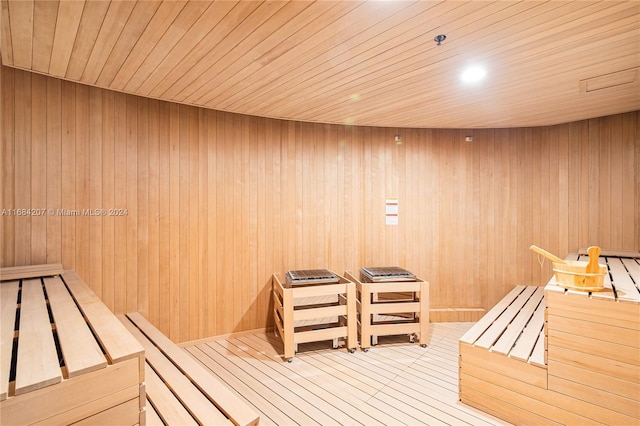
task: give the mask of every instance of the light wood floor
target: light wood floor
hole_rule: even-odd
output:
[[[293,425],[376,424],[481,425],[506,423],[458,402],[458,340],[473,323],[433,323],[429,346],[425,348],[409,343],[406,336],[380,338],[379,345],[366,352],[349,353],[344,349],[331,349],[331,342],[300,345],[299,351],[292,363],[283,362],[281,341],[271,333],[258,333],[201,343],[185,348],[260,412],[262,425]]]

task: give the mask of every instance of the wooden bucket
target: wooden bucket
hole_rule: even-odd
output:
[[[598,265],[599,269],[597,273],[586,273],[588,262],[581,261],[567,261],[564,264],[553,262],[553,272],[554,270],[557,285],[568,289],[586,291],[602,291],[605,289],[604,284],[604,278],[607,273],[607,267],[600,264]]]

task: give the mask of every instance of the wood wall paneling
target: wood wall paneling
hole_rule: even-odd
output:
[[[102,90],[4,67],[1,71],[2,132],[1,137],[2,209],[44,208],[48,213],[41,216],[2,215],[2,267],[49,261],[77,270],[115,313],[140,310],[175,342],[269,326],[271,274],[292,269],[327,267],[339,273],[366,265],[399,264],[431,282],[433,320],[473,320],[483,308],[490,308],[516,284],[544,284],[552,273],[548,261],[541,266],[527,247],[535,243],[561,256],[594,243],[612,249],[639,250],[640,118],[636,112],[541,128],[466,130],[376,128],[281,121],[194,108]],[[399,198],[399,225],[385,226],[385,198]]]

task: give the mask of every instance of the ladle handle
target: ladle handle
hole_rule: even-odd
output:
[[[553,262],[565,264],[567,262],[541,248],[534,245],[531,245],[529,249],[533,251],[553,261]]]
[[[589,256],[589,261],[585,271],[588,273],[597,273],[600,271],[598,262],[601,251],[601,248],[597,246],[590,246],[587,251]]]

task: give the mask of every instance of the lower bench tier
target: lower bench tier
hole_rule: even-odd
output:
[[[640,304],[617,298],[621,291],[595,294],[562,289],[552,280],[544,289],[544,298],[537,303],[535,299],[543,288],[517,287],[491,310],[460,339],[459,346],[459,397],[462,402],[515,424],[599,424],[640,425]],[[534,346],[532,337],[541,331],[534,315],[544,305],[544,327]],[[520,357],[518,347],[525,343],[532,348],[530,358]],[[543,348],[544,356],[535,361],[535,347]],[[633,272],[640,273],[640,261],[638,267],[627,267],[630,277]],[[612,273],[612,285],[625,279]],[[503,350],[505,341],[514,342],[510,350]],[[526,322],[522,317],[531,317]]]

